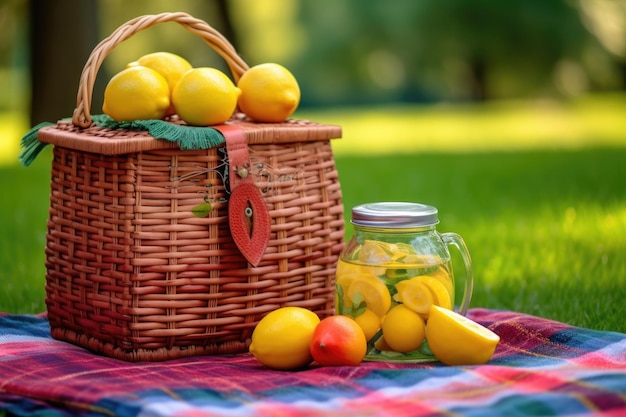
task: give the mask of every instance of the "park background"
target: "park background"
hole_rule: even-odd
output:
[[[123,23],[139,15],[182,10],[211,24],[228,37],[247,63],[278,62],[291,69],[301,85],[303,99],[295,117],[343,126],[343,138],[332,142],[343,192],[347,222],[351,207],[363,202],[396,200],[422,202],[440,208],[440,231],[456,231],[465,238],[474,262],[475,285],[472,306],[519,311],[590,328],[626,332],[626,121],[626,0],[438,0],[263,0],[175,1],[149,0],[0,0],[0,248],[0,312],[36,314],[45,310],[45,239],[50,177],[50,149],[26,169],[18,164],[20,137],[34,124],[70,116],[74,108],[80,72],[94,45]],[[201,41],[171,22],[134,35],[111,53],[100,72],[94,94],[93,113],[100,113],[102,91],[110,76],[141,55],[160,50],[181,54],[195,66],[213,66],[227,71],[220,58]]]

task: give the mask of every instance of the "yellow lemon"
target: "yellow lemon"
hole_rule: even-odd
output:
[[[198,126],[205,126],[221,124],[228,120],[232,115],[236,107],[240,91],[226,75],[218,69],[206,67],[192,69],[186,72],[177,83],[172,93],[172,102],[177,114],[188,124]]]
[[[386,344],[394,351],[404,353],[418,349],[425,339],[425,327],[424,320],[416,313],[402,304],[393,307],[385,317],[382,324],[382,331]]]
[[[421,282],[426,286],[433,296],[433,302],[434,304],[448,309],[452,309],[452,296],[447,287],[439,280],[431,276],[426,275],[418,277]]]
[[[362,275],[373,276],[371,275],[382,274],[386,271],[380,268],[351,264],[341,260],[338,261],[336,272],[336,283],[337,289],[336,300],[337,314],[343,314],[345,310],[351,309],[353,307],[352,303],[353,301],[348,294],[348,290],[352,282],[359,279]],[[343,295],[343,297],[340,304],[339,301],[339,290]],[[338,310],[343,305],[343,310]]]
[[[430,310],[426,331],[427,338],[430,349],[438,360],[447,365],[467,365],[484,364],[491,358],[500,339],[497,334],[464,316],[447,309],[433,305]]]
[[[313,359],[310,352],[310,347],[315,329],[320,322],[319,317],[311,311],[300,307],[282,307],[269,313],[259,321],[252,334],[249,350],[256,359],[269,368],[280,370],[292,370],[307,366]]]
[[[400,242],[396,243],[390,243],[379,241],[369,241],[375,243],[387,253],[390,257],[392,261],[397,261],[401,260],[405,258],[409,255],[415,255],[415,249],[409,244],[404,243]],[[400,262],[401,265],[405,262]]]
[[[371,240],[365,240],[358,254],[358,261],[369,264],[383,264],[391,262],[392,258],[390,253],[386,250],[386,246],[382,242]]]
[[[153,69],[163,76],[167,82],[170,90],[170,101],[172,91],[184,73],[193,68],[192,65],[185,59],[175,54],[167,52],[156,52],[144,55],[135,61],[131,62],[126,66],[130,67],[139,65]],[[173,114],[175,109],[171,105],[168,110],[168,114]]]
[[[351,283],[347,293],[348,299],[354,301],[356,297],[360,297],[365,303],[367,308],[371,309],[377,316],[382,317],[389,309],[391,305],[391,297],[387,288],[383,282],[374,275],[365,273],[361,275]]]
[[[113,76],[107,85],[104,92],[103,112],[118,122],[123,121],[158,119],[163,118],[170,105],[170,94],[167,82],[159,73],[152,69],[141,66],[134,66],[123,70]]]
[[[354,318],[355,322],[360,326],[364,333],[367,341],[371,340],[376,334],[380,328],[380,320],[379,316],[374,313],[370,308],[366,308],[364,312]]]
[[[342,287],[345,295],[351,283],[363,273],[362,267],[360,266],[347,263],[339,259],[336,270],[336,284]]]
[[[452,297],[445,285],[439,280],[431,276],[426,275],[414,277],[400,282],[396,284],[397,293],[394,297],[396,301],[404,303],[407,307],[425,317],[428,317],[430,306],[434,304],[448,309],[452,309]]]
[[[421,314],[427,314],[431,305],[433,304],[433,297],[427,286],[418,279],[413,278],[411,279],[402,281],[396,284],[397,293],[394,297],[396,301],[403,303],[406,307],[415,312]]]
[[[428,275],[440,281],[445,287],[448,292],[453,299],[454,291],[454,286],[451,278],[449,273],[443,265],[438,267],[437,271],[433,273],[429,273]]]
[[[385,268],[354,264],[344,261],[340,259],[337,265],[336,272],[337,280],[339,280],[343,277],[352,276],[358,276],[365,273],[368,273],[376,276],[385,274],[386,271]]]
[[[144,55],[135,61],[128,64],[128,67],[137,66],[142,66],[150,68],[161,74],[166,80],[171,91],[185,72],[192,69],[192,65],[185,59],[175,54],[167,52],[157,52]]]
[[[335,294],[335,298],[336,314],[342,314],[353,307],[353,302],[347,292],[348,288],[355,278],[350,276],[340,280],[338,280],[336,284],[337,290]],[[339,294],[343,294],[341,301],[339,298]]]
[[[374,344],[374,347],[379,351],[392,351],[392,349],[387,343],[383,336],[382,336],[376,340]]]
[[[282,122],[292,114],[298,106],[300,101],[300,89],[296,79],[291,72],[281,65],[274,63],[264,63],[250,68],[242,75],[237,84],[241,91],[241,95],[238,100],[239,108],[252,119],[259,122]]]

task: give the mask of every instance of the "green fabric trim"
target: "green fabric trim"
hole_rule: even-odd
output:
[[[22,151],[19,156],[18,159],[23,166],[28,167],[48,144],[38,141],[37,138],[38,132],[41,128],[54,125],[56,123],[46,122],[42,122],[32,128],[22,137],[20,145]]]
[[[225,142],[225,140],[222,134],[218,130],[208,127],[199,127],[183,125],[178,125],[161,120],[139,120],[127,122],[118,122],[103,114],[91,116],[94,123],[99,126],[112,129],[121,129],[137,131],[146,131],[155,138],[178,143],[181,150],[188,150],[209,149]]]
[[[226,142],[221,132],[213,128],[178,125],[161,120],[141,120],[126,122],[117,122],[108,116],[102,114],[92,116],[93,122],[98,126],[113,129],[122,129],[136,131],[146,131],[156,139],[160,139],[178,143],[181,150],[189,150],[208,149]],[[29,166],[47,145],[37,140],[38,131],[44,127],[55,125],[55,123],[43,122],[30,129],[21,139],[21,145],[22,151],[18,158],[23,166]]]

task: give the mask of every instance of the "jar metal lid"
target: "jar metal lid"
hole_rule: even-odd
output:
[[[352,224],[360,226],[400,228],[421,227],[434,225],[438,223],[438,211],[435,207],[418,203],[402,202],[377,202],[359,205],[352,208]]]

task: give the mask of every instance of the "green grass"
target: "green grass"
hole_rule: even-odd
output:
[[[520,311],[588,328],[625,332],[626,262],[626,124],[626,99],[622,96],[604,96],[566,103],[504,103],[481,106],[408,106],[370,109],[332,110],[302,113],[302,117],[343,126],[344,138],[334,142],[347,219],[351,207],[362,202],[389,200],[417,201],[437,206],[440,211],[440,231],[455,231],[465,238],[474,262],[475,285],[471,306]],[[0,312],[31,313],[44,311],[44,249],[49,187],[49,151],[28,168],[0,165],[0,268]]]
[[[45,257],[44,253],[46,225],[50,188],[50,152],[46,151],[28,169],[17,165],[7,166],[0,165],[0,188],[2,196],[0,200],[0,269],[0,287],[2,291],[0,298],[0,311],[18,313],[37,313],[45,310],[44,298],[45,294]]]

